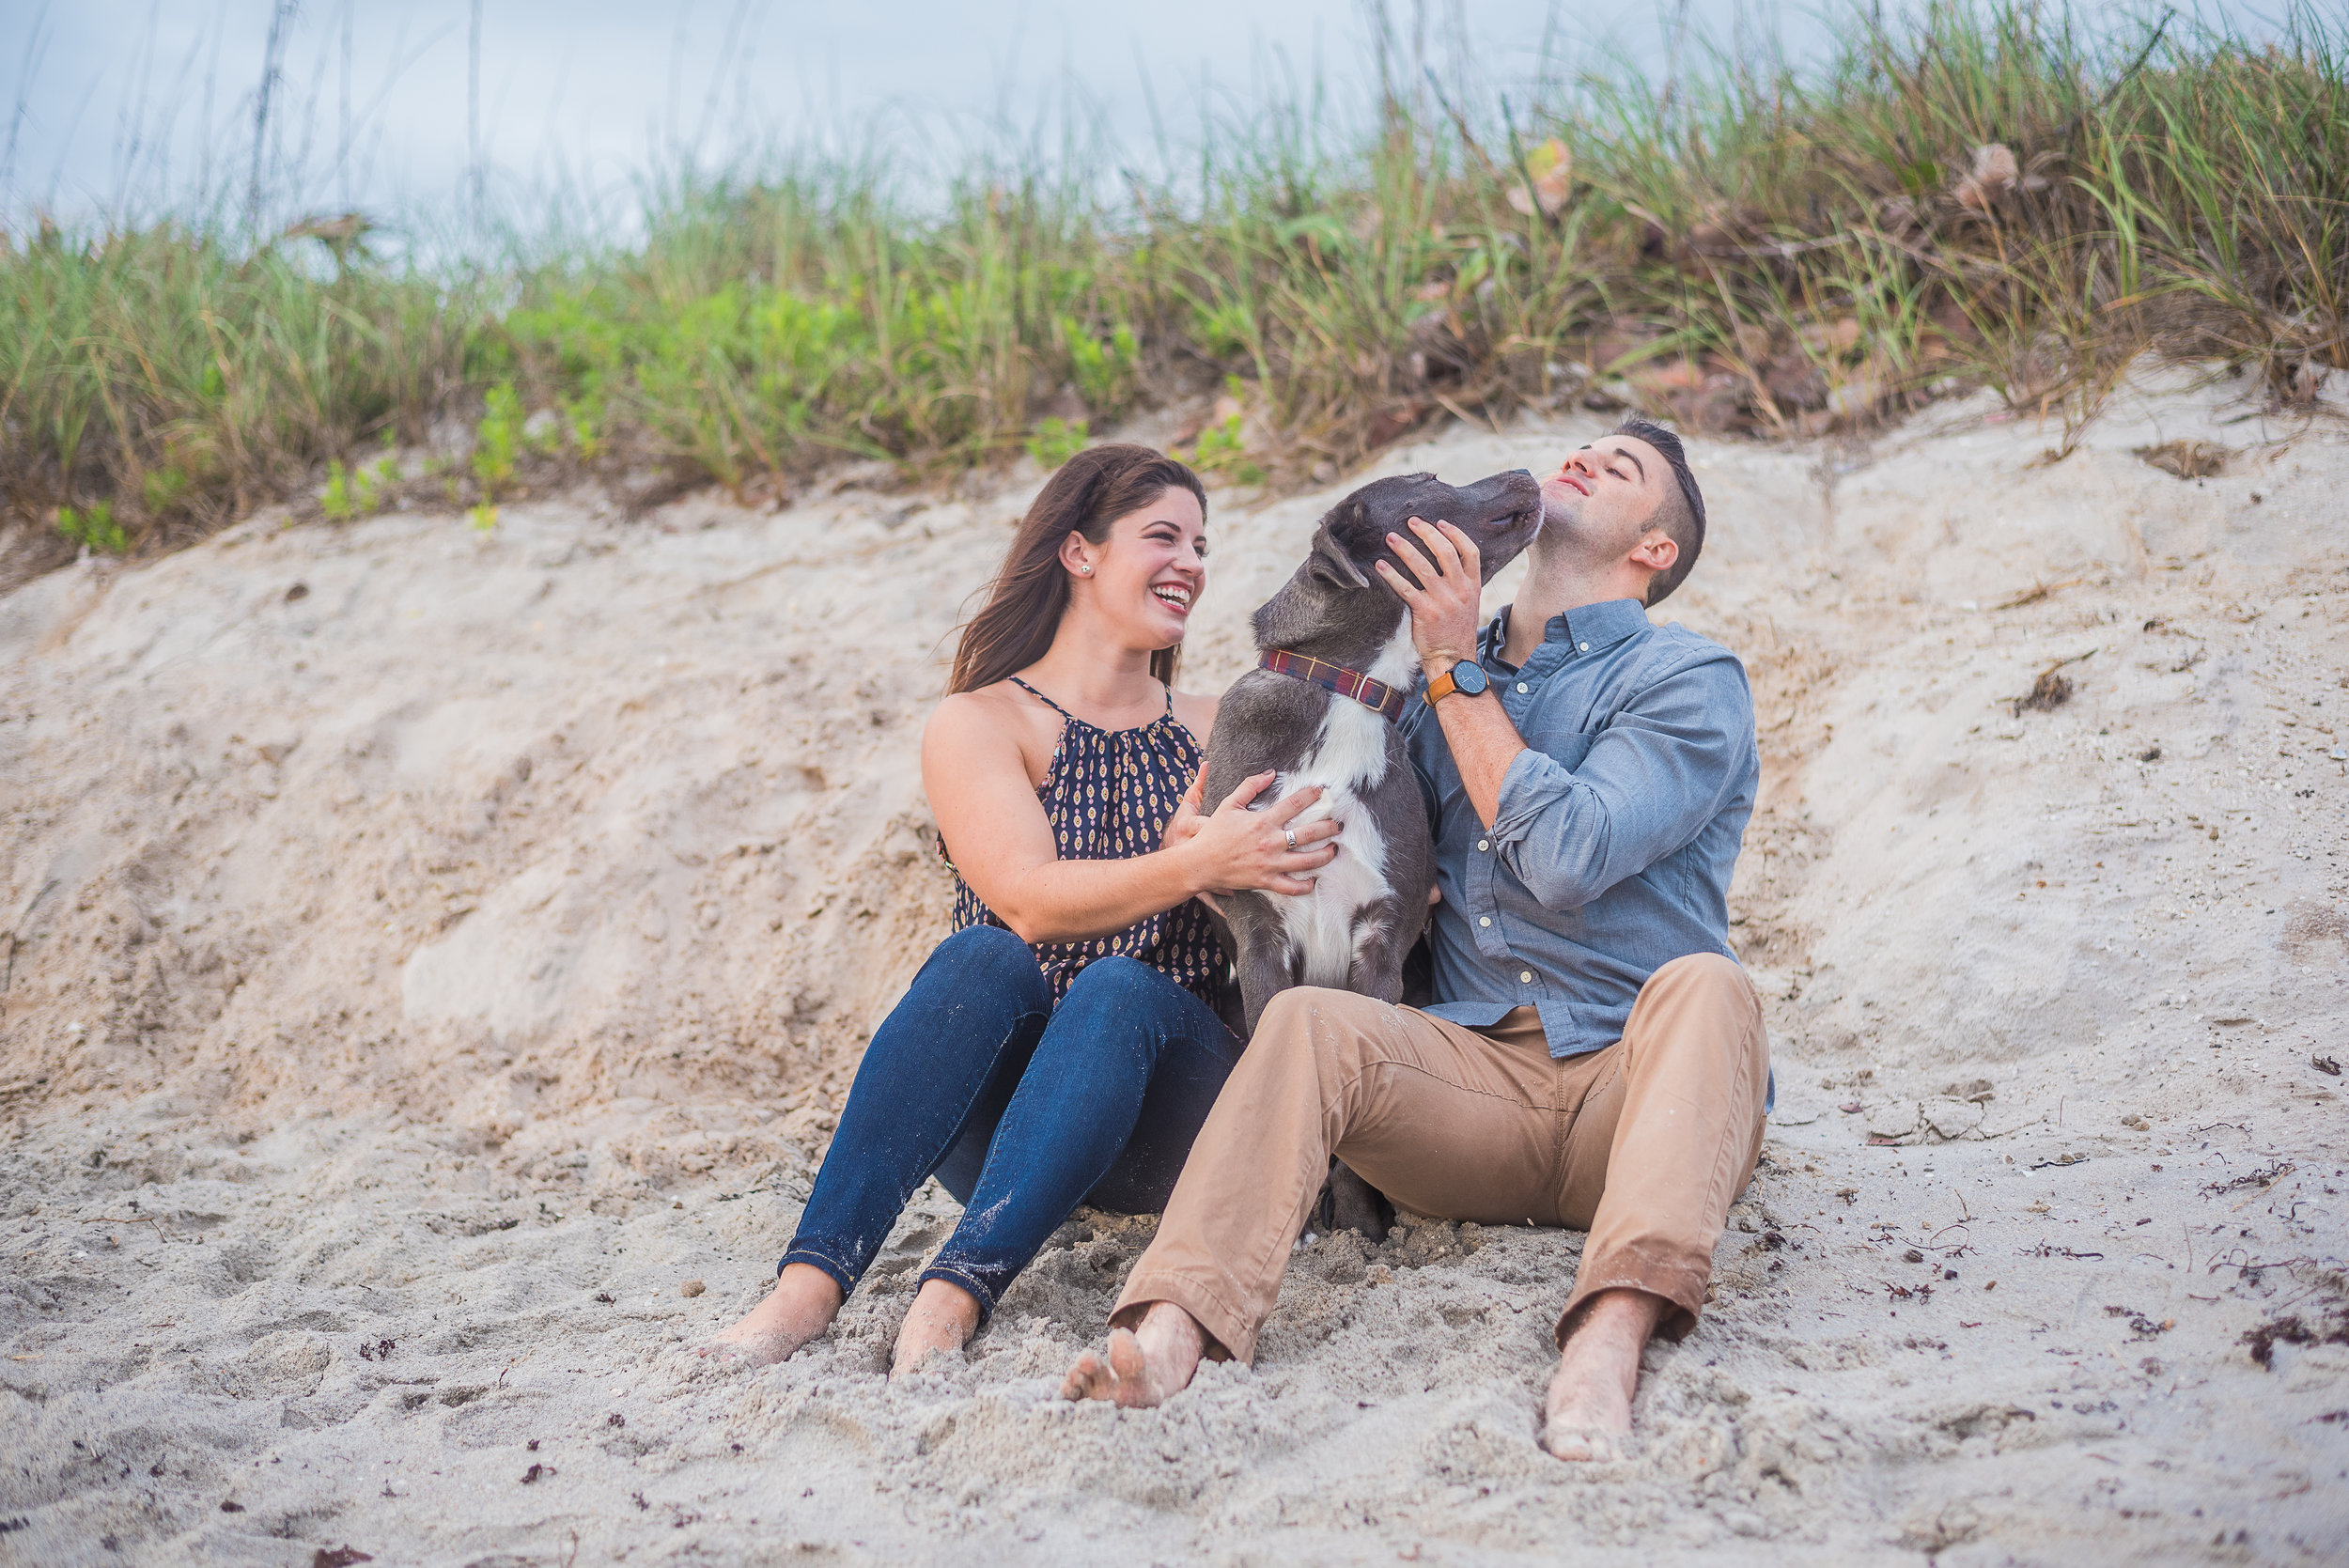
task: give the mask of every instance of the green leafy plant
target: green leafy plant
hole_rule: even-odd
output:
[[[1025,449],[1039,465],[1048,470],[1056,469],[1066,463],[1086,445],[1089,439],[1089,422],[1084,420],[1070,422],[1052,415],[1040,421],[1025,443]]]
[[[383,509],[385,495],[397,480],[397,458],[386,455],[373,464],[357,471],[352,483],[352,502],[357,514],[370,516]]]
[[[477,532],[486,536],[494,531],[498,521],[499,510],[497,505],[484,502],[470,507],[465,514],[469,523]]]
[[[1222,474],[1240,484],[1261,484],[1266,476],[1261,466],[1249,458],[1244,438],[1242,414],[1232,413],[1220,423],[1203,427],[1188,458],[1190,466],[1204,473]]]
[[[129,540],[125,532],[113,519],[111,504],[100,500],[84,508],[59,506],[55,524],[60,534],[70,541],[100,553],[121,554],[129,550]]]
[[[1201,304],[1195,311],[1190,323],[1190,332],[1212,360],[1230,361],[1252,358],[1265,322],[1245,299],[1227,298]]]
[[[1131,326],[1120,320],[1104,339],[1081,328],[1074,318],[1064,317],[1061,321],[1061,344],[1068,358],[1072,377],[1088,408],[1114,409],[1131,398],[1141,359],[1140,341]]]
[[[521,445],[524,418],[519,396],[510,381],[490,387],[485,397],[485,412],[475,430],[475,443],[471,461],[472,470],[480,486],[486,503],[511,480]]]
[[[566,402],[563,411],[568,438],[581,459],[591,462],[603,454],[604,442],[599,433],[596,408],[590,400],[583,398]]]
[[[345,521],[352,518],[356,510],[350,478],[341,461],[336,459],[329,461],[328,478],[320,498],[320,507],[324,516],[333,521]]]
[[[172,510],[187,497],[194,486],[193,476],[185,470],[174,464],[148,471],[141,478],[141,490],[148,514],[160,516]]]

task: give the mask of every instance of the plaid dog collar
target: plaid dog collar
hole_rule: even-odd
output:
[[[1286,650],[1274,649],[1262,652],[1259,667],[1313,683],[1377,711],[1390,722],[1399,722],[1406,712],[1408,693],[1353,670]]]

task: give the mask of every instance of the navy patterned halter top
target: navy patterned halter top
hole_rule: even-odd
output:
[[[1112,732],[1085,723],[1014,675],[1012,682],[1061,715],[1064,724],[1060,740],[1038,792],[1063,861],[1133,858],[1160,848],[1166,828],[1201,761],[1201,750],[1190,732],[1173,714],[1170,691],[1165,713],[1146,725]],[[1110,955],[1127,955],[1159,970],[1212,1007],[1217,1007],[1229,964],[1207,910],[1193,898],[1112,935],[1083,941],[1030,944],[1058,1001],[1086,964]],[[980,924],[1004,926],[957,873],[953,925],[957,931]]]

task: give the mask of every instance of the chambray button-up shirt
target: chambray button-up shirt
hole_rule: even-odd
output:
[[[1639,602],[1624,598],[1578,608],[1547,623],[1545,640],[1517,670],[1501,661],[1508,611],[1496,617],[1480,641],[1480,660],[1527,749],[1513,760],[1501,785],[1498,820],[1486,829],[1468,798],[1434,710],[1415,700],[1404,720],[1410,754],[1436,829],[1436,871],[1442,895],[1429,928],[1436,1003],[1426,1011],[1471,1028],[1489,1028],[1518,1005],[1536,1007],[1553,1058],[1595,1051],[1618,1040],[1642,984],[1666,962],[1695,953],[1733,954],[1727,940],[1726,893],[1759,781],[1751,697],[1742,664],[1724,647],[1678,626],[1653,627]]]

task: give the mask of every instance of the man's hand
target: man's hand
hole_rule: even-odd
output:
[[[1418,543],[1392,532],[1386,540],[1422,582],[1418,588],[1384,559],[1375,565],[1411,612],[1413,642],[1431,678],[1475,653],[1481,604],[1481,560],[1475,544],[1450,521],[1433,523],[1413,517],[1408,524],[1419,537]]]
[[[1431,679],[1475,654],[1482,585],[1480,555],[1472,540],[1447,520],[1431,525],[1416,517],[1408,524],[1420,537],[1418,544],[1396,534],[1386,536],[1395,553],[1423,582],[1417,589],[1385,559],[1376,565],[1412,613],[1412,636],[1424,670]],[[1498,820],[1500,789],[1512,761],[1526,747],[1496,694],[1449,696],[1435,706],[1439,723],[1473,810],[1487,828]]]

